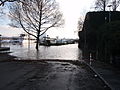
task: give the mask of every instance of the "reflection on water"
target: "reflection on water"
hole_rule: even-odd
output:
[[[78,45],[76,44],[67,45],[57,46],[51,46],[49,47],[45,46],[41,46],[39,47],[39,51],[36,51],[35,47],[35,43],[31,42],[30,46],[28,46],[27,42],[24,41],[23,45],[16,44],[16,45],[9,44],[11,51],[12,52],[11,55],[13,55],[23,59],[38,59],[36,60],[41,59],[60,59],[79,60],[77,59],[81,60],[82,56],[81,54],[81,50],[79,48],[78,50]]]

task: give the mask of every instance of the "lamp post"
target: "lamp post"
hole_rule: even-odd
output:
[[[107,7],[109,7],[109,22],[111,22],[111,13],[110,9],[112,5],[108,5]]]
[[[106,40],[105,42],[104,50],[105,54],[105,62],[107,60],[108,48],[108,44]],[[110,9],[112,5],[108,5],[107,7],[109,7],[109,11],[108,15],[109,13],[108,19],[108,23],[112,22],[111,21],[111,10]],[[108,27],[108,29],[109,29],[109,28]]]
[[[1,48],[1,44],[2,38],[1,37],[2,35],[0,33],[0,46]]]

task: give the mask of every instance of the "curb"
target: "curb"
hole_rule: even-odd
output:
[[[95,74],[99,77],[110,90],[115,90],[103,77],[91,66],[87,63],[85,62],[84,62]]]

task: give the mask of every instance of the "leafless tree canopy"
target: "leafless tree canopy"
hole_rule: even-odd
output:
[[[113,11],[117,11],[116,10],[120,4],[120,0],[113,0],[112,5],[112,6]]]
[[[13,21],[12,25],[18,27],[20,25],[24,30],[24,31],[33,36],[38,39],[37,40],[38,42],[39,37],[43,34],[49,29],[53,27],[57,27],[63,25],[63,21],[64,21],[62,18],[62,14],[60,13],[58,4],[54,1],[56,0],[24,0],[24,2],[20,3],[15,2],[15,3],[10,6],[10,16],[12,21]]]
[[[96,0],[95,4],[95,8],[99,10],[105,11],[107,5],[109,1],[110,0]]]
[[[120,0],[96,0],[95,5],[95,9],[102,11],[106,11],[106,9],[110,4],[111,6],[113,11],[117,11],[116,10],[120,3]]]

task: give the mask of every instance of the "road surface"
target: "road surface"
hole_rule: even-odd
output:
[[[77,65],[67,62],[46,61],[39,62],[35,61],[36,62],[29,61],[31,62],[24,61],[26,62],[15,61],[7,62],[9,61],[5,62],[0,62],[0,90],[107,90],[107,89],[100,79],[98,77],[94,77],[94,74],[86,65],[82,64]]]

